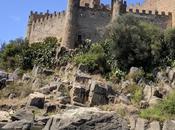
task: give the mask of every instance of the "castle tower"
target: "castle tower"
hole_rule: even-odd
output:
[[[31,31],[32,29],[32,23],[34,19],[33,12],[31,11],[29,18],[28,24],[27,27],[26,39],[29,40],[30,38]]]
[[[78,11],[80,3],[80,0],[68,0],[68,5],[66,13],[65,26],[63,40],[63,46],[67,47],[65,48],[73,49],[75,47],[76,35],[77,25]]]
[[[111,5],[112,9],[111,7],[112,11],[112,21],[113,21],[121,14],[126,12],[126,9],[127,5],[125,0],[123,3],[123,0],[112,0],[111,3],[112,1]]]

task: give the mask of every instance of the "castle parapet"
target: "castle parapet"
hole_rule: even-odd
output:
[[[156,10],[143,10],[132,8],[127,8],[127,13],[131,13],[143,15],[151,15],[164,16],[171,16],[172,14],[173,13],[163,11],[161,12],[160,12]]]
[[[59,12],[54,11],[54,13],[49,13],[47,10],[47,12],[43,14],[44,13],[40,13],[36,12],[34,14],[32,10],[30,14],[30,19],[32,16],[33,20],[32,18],[32,24],[39,23],[37,24],[42,23],[48,20],[50,20],[56,18],[64,17],[66,15],[65,11]]]

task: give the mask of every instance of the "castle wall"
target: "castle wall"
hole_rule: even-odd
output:
[[[169,12],[173,12],[175,11],[175,7],[174,3],[175,5],[175,0],[145,0],[143,4],[139,5],[135,5],[134,7],[138,9],[153,10],[162,11]]]
[[[30,43],[42,41],[47,37],[56,37],[57,39],[61,39],[63,36],[64,25],[65,19],[65,12],[63,12],[59,13],[51,14],[42,18],[39,18],[33,21],[32,23],[31,32],[29,37],[29,41]]]
[[[156,11],[144,10],[132,9],[128,9],[127,12],[130,13],[134,14],[136,17],[147,22],[149,22],[159,26],[160,27],[164,29],[172,27],[172,13],[168,13],[162,12],[161,13]]]
[[[101,39],[105,31],[104,30],[106,26],[110,23],[111,17],[111,13],[109,10],[95,9],[94,9],[82,7],[79,9],[78,26],[77,38],[80,37],[82,38],[82,40],[90,39],[94,42],[95,42],[100,39]]]
[[[143,4],[132,5],[128,6],[128,10],[130,8],[142,10],[152,10],[156,11],[154,10],[160,11],[158,12],[164,11],[168,13],[168,12],[175,13],[175,0],[145,0]],[[172,27],[175,27],[175,20],[173,20],[172,23]],[[174,14],[172,17],[174,17],[171,19],[175,19],[175,18]]]

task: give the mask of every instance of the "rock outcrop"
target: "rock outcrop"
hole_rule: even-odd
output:
[[[127,121],[118,116],[112,112],[110,112],[100,111],[99,109],[95,108],[81,108],[80,106],[80,108],[68,110],[62,114],[55,115],[52,117],[50,119],[43,130],[73,130],[77,129],[88,130],[125,130],[129,130],[128,126]]]
[[[27,106],[32,106],[37,107],[42,109],[43,107],[44,109],[45,95],[41,93],[36,92],[34,93],[29,95],[28,101],[27,102]]]

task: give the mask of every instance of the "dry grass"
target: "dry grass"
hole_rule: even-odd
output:
[[[117,113],[115,114],[118,114],[122,116],[122,117],[126,117],[124,116],[135,113],[138,113],[138,109],[134,107],[131,105],[126,105],[121,103],[119,104],[111,104],[99,106],[99,108],[105,111],[113,111]]]
[[[27,98],[24,98],[20,99],[22,98],[18,98],[12,99],[11,99],[4,98],[0,99],[0,106],[6,105],[9,106],[15,106],[20,107],[20,106],[25,104],[27,100]]]

